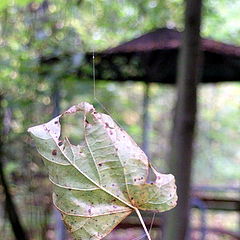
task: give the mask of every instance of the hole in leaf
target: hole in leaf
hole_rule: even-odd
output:
[[[156,180],[156,176],[151,167],[149,167],[147,179],[147,183],[150,183],[155,181]]]
[[[62,144],[63,139],[68,138],[71,144],[76,145],[80,145],[83,143],[84,137],[84,120],[83,113],[80,112],[73,115],[65,115],[60,119],[61,129],[61,135],[60,137],[61,141],[59,142],[59,146],[63,145]]]

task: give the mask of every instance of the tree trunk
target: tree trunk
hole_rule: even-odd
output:
[[[11,226],[16,240],[28,240],[27,235],[20,221],[20,219],[17,212],[17,209],[10,193],[10,190],[4,173],[3,158],[4,137],[4,113],[2,105],[3,97],[0,92],[0,182],[3,188],[5,196],[5,207]]]
[[[177,86],[177,100],[175,109],[175,113],[170,145],[171,149],[168,157],[169,171],[175,175],[179,198],[177,207],[168,214],[167,219],[167,226],[165,230],[165,240],[182,240],[187,239],[189,220],[189,208],[191,169],[193,154],[194,133],[197,109],[197,85],[200,75],[201,56],[200,49],[200,31],[202,0],[186,0],[185,21],[185,28],[183,35],[182,44],[178,61]]]

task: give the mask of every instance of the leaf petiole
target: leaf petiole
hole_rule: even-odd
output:
[[[143,227],[143,228],[148,239],[149,240],[151,240],[150,234],[149,233],[144,222],[140,212],[136,207],[135,210]]]

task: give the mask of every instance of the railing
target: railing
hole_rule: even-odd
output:
[[[208,227],[206,223],[207,218],[206,213],[208,210],[219,211],[231,211],[239,213],[239,220],[240,218],[240,189],[235,187],[222,187],[200,186],[196,186],[192,188],[192,197],[191,202],[192,208],[196,208],[200,210],[201,226],[198,228],[192,228],[191,231],[197,231],[201,233],[198,239],[205,240],[208,233],[212,233],[216,235],[229,237],[231,239],[240,240],[240,232],[235,232],[220,228],[216,227]],[[152,213],[143,212],[144,219],[148,229],[152,224],[152,228],[161,231],[163,224],[163,217],[161,214],[157,214],[153,224],[152,221]],[[117,228],[136,228],[141,226],[136,216],[133,214],[120,224]]]

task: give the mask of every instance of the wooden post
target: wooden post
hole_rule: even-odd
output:
[[[142,123],[143,128],[142,133],[142,149],[149,158],[149,134],[150,124],[149,107],[149,91],[150,85],[149,83],[145,83],[144,85],[144,89],[143,106]]]

